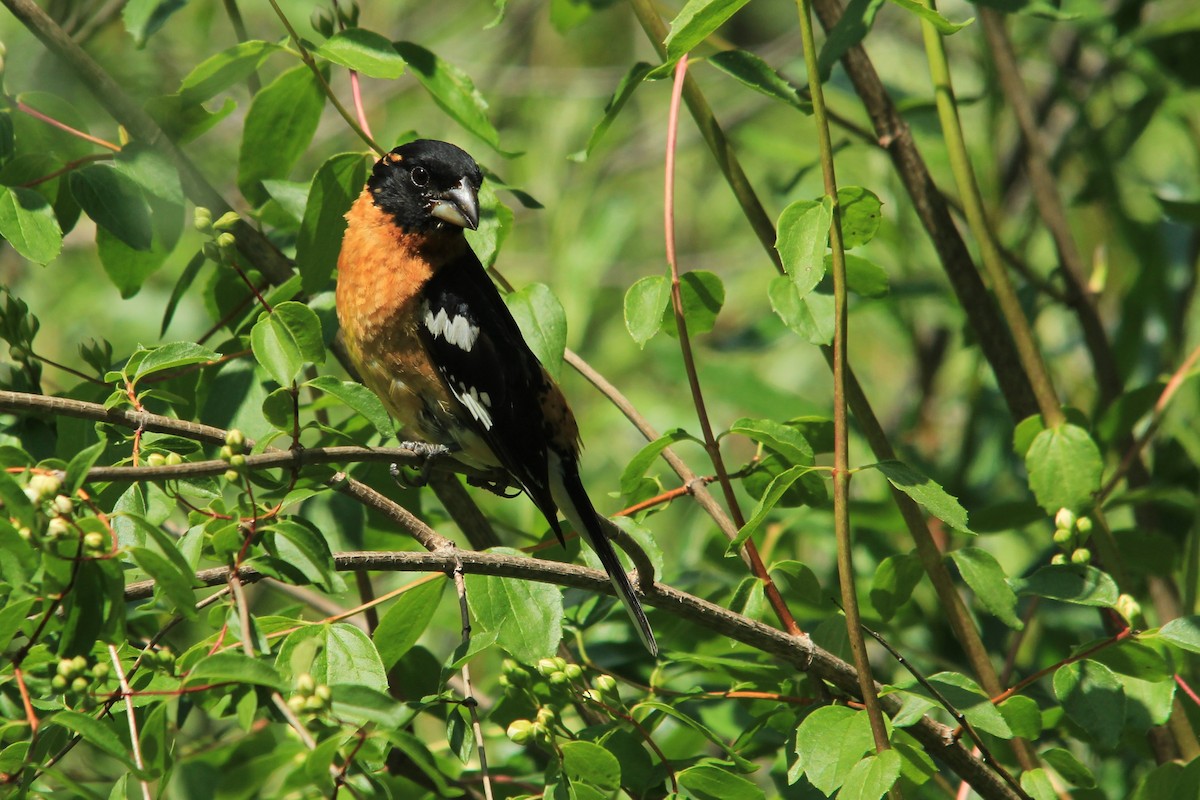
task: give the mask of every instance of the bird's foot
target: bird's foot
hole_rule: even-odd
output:
[[[437,458],[449,455],[454,451],[451,447],[441,444],[434,444],[417,441],[400,441],[399,446],[412,452],[423,460],[418,467],[405,467],[395,463],[390,465],[390,473],[393,479],[400,485],[407,488],[420,488],[427,485],[430,472]]]
[[[484,489],[498,496],[506,498],[513,498],[521,494],[520,490],[515,488],[507,482],[502,480],[491,480],[480,477],[467,476],[466,480],[468,484],[474,487]]]

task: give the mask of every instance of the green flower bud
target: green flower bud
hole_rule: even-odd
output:
[[[603,696],[618,696],[618,687],[617,682],[612,676],[605,674],[600,674],[593,681],[593,686],[598,693]]]
[[[560,687],[569,684],[570,680],[564,671],[556,670],[549,675],[548,678],[549,683],[553,686]]]
[[[71,691],[80,694],[86,692],[91,682],[85,676],[80,676],[72,679],[70,686]]]
[[[236,247],[236,238],[233,233],[225,232],[218,235],[215,241],[218,248],[224,251],[226,250],[230,250]]]
[[[97,552],[104,550],[106,543],[106,538],[103,533],[96,531],[89,531],[83,538],[83,546],[86,551]]]
[[[306,697],[310,696],[314,693],[316,686],[315,680],[311,674],[307,673],[302,673],[296,677],[296,692]]]
[[[110,673],[110,666],[105,662],[99,662],[92,667],[92,675],[95,680],[102,682],[107,679]]]
[[[536,668],[539,674],[546,677],[559,669],[554,659],[548,658],[543,658],[537,663]]]
[[[1132,626],[1142,615],[1142,610],[1140,605],[1137,600],[1128,594],[1120,594],[1115,605],[1116,611]]]
[[[545,706],[538,709],[536,718],[537,722],[549,727],[553,725],[558,719],[557,713],[551,708]]]
[[[56,668],[56,674],[68,678],[73,676],[73,659],[64,658],[59,661]]]
[[[287,700],[287,705],[293,712],[298,714],[304,711],[307,700],[307,698],[298,694],[292,694]]]
[[[66,519],[59,517],[55,517],[48,521],[46,532],[47,538],[53,541],[63,537],[68,533],[70,526]]]
[[[1076,548],[1071,554],[1071,561],[1076,564],[1085,565],[1090,563],[1092,555],[1089,549],[1080,547],[1082,548]]]
[[[327,705],[332,701],[332,691],[330,686],[325,684],[319,684],[315,687],[314,696],[322,700],[323,703]]]
[[[61,675],[55,675],[51,681],[51,687],[57,692],[65,692],[69,684],[67,678]]]
[[[170,466],[177,466],[183,464],[183,459],[180,454],[173,452],[166,453],[166,464]]]
[[[240,217],[236,211],[229,211],[224,214],[214,222],[213,227],[220,231],[228,231],[238,224]]]
[[[1059,528],[1053,533],[1053,540],[1055,544],[1064,549],[1070,548],[1075,539],[1075,533],[1071,529]]]
[[[246,444],[246,438],[244,433],[238,428],[228,430],[225,437],[225,444],[236,452],[243,450]]]
[[[506,736],[513,742],[520,745],[528,744],[533,737],[533,723],[527,719],[518,719],[511,722],[506,731]]]
[[[1067,556],[1063,553],[1057,553],[1052,557],[1051,562],[1052,565],[1063,565],[1067,563]]]
[[[239,483],[241,475],[235,470],[231,469],[224,472],[224,477],[227,482],[234,483]]]
[[[153,467],[160,467],[166,465],[166,455],[159,453],[152,453],[147,456],[146,461],[147,465]]]
[[[1060,508],[1055,517],[1055,524],[1057,528],[1070,530],[1074,528],[1077,520],[1077,516],[1074,512],[1067,508]]]
[[[1081,544],[1087,542],[1093,529],[1093,523],[1089,517],[1083,516],[1078,519],[1076,526],[1079,536],[1079,540]]]
[[[210,209],[203,207],[196,207],[194,213],[194,226],[196,230],[202,233],[208,233],[212,230],[213,226],[212,214]]]
[[[61,516],[70,516],[74,510],[74,504],[71,498],[65,495],[60,494],[55,497],[51,503],[51,508],[53,512]]]
[[[582,668],[577,664],[571,663],[566,665],[564,672],[569,679],[573,681],[576,681],[582,678],[583,672]]]

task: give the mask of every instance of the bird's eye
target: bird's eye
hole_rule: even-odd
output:
[[[418,187],[425,187],[429,181],[429,172],[423,167],[417,166],[412,169],[410,174],[413,184]]]

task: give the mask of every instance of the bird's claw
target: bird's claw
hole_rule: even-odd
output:
[[[401,441],[398,446],[414,453],[422,460],[419,466],[407,471],[400,464],[392,463],[389,470],[394,481],[403,487],[410,488],[420,488],[427,485],[430,472],[434,463],[437,458],[451,454],[453,450],[446,445],[415,441]]]

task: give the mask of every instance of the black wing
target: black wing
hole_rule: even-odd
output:
[[[419,333],[449,392],[462,406],[460,418],[487,443],[503,467],[513,476],[558,533],[556,509],[548,482],[548,443],[539,399],[545,390],[545,377],[539,362],[528,346],[500,294],[473,253],[469,252],[438,270],[424,287]]]

